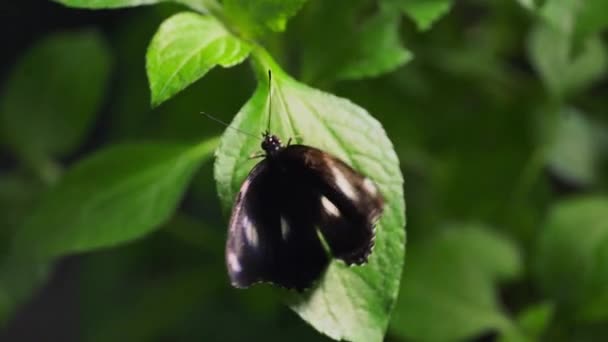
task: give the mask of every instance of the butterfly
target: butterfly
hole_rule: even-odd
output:
[[[360,265],[366,263],[374,245],[375,235],[375,226],[383,211],[384,200],[376,184],[370,179],[356,171],[337,157],[311,146],[288,143],[284,146],[280,139],[267,130],[262,135],[263,159],[252,169],[240,188],[231,215],[226,246],[226,263],[231,284],[241,289],[259,282],[269,282],[289,289],[304,290],[310,287],[322,274],[329,262],[328,248],[330,255],[350,265]]]

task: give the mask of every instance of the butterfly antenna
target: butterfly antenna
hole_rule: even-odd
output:
[[[242,130],[231,125],[211,115],[204,112],[201,112],[201,114],[203,114],[212,120],[223,125],[228,128],[233,129],[239,132],[255,138],[259,140],[259,136],[258,136]]]
[[[269,97],[268,112],[268,116],[267,131],[265,132],[269,133],[270,131],[271,118],[272,110],[272,76],[270,68],[268,71],[268,85],[269,83],[268,90]]]

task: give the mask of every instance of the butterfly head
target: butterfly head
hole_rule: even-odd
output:
[[[261,146],[261,148],[265,151],[267,155],[273,155],[278,152],[282,149],[282,145],[280,139],[275,135],[270,134],[268,131],[263,133],[263,140]]]

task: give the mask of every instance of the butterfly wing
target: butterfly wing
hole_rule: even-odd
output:
[[[375,225],[383,210],[383,198],[373,181],[357,172],[339,159],[318,149],[303,145],[290,145],[280,152],[279,159],[285,171],[294,182],[300,182],[307,185],[308,191],[314,199],[316,214],[314,219],[328,244],[333,255],[349,264],[365,264],[374,244],[375,234]]]
[[[316,232],[311,212],[314,199],[304,187],[298,183],[290,185],[284,174],[268,160],[263,160],[252,170],[242,186],[237,198],[230,221],[226,250],[226,260],[231,283],[237,287],[247,287],[257,282],[271,282],[287,288],[303,289],[309,287],[321,274],[328,262],[328,257]]]

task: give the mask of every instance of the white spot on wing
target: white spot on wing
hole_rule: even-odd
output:
[[[340,212],[338,208],[328,199],[324,196],[321,196],[321,203],[325,210],[327,214],[332,215],[330,216],[338,217],[340,216]]]
[[[231,253],[228,254],[228,263],[232,271],[233,270],[235,272],[240,272],[242,269],[241,265],[236,254],[231,252]]]
[[[250,244],[255,247],[258,245],[258,235],[255,227],[248,217],[244,217],[243,220],[243,226],[246,238],[249,243]]]
[[[281,232],[283,240],[287,240],[287,238],[290,232],[290,228],[288,223],[282,215],[280,218],[280,222]]]
[[[331,168],[334,179],[340,191],[342,191],[349,199],[353,200],[357,200],[358,196],[353,187],[339,167],[335,166]]]
[[[366,177],[362,184],[364,189],[372,195],[374,196],[376,195],[378,191],[374,183],[371,179],[367,178]]]

